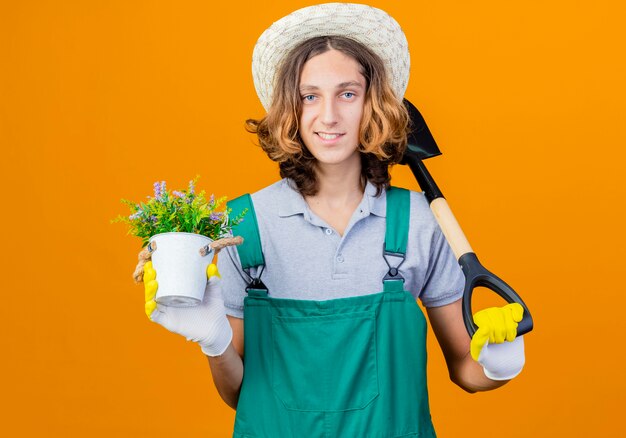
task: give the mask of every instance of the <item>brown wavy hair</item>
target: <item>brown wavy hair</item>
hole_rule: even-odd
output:
[[[406,108],[395,96],[389,82],[383,61],[373,52],[361,43],[343,36],[322,36],[307,40],[295,47],[284,59],[277,72],[273,100],[266,116],[259,120],[253,119],[246,120],[246,130],[257,135],[262,148],[272,160],[279,163],[280,177],[293,179],[301,195],[314,196],[318,191],[315,170],[316,160],[305,145],[299,134],[299,125],[302,103],[299,87],[301,73],[306,62],[313,57],[333,49],[341,52],[357,61],[366,80],[366,90],[363,113],[360,124],[359,147],[362,165],[361,179],[364,186],[368,179],[377,187],[376,197],[390,185],[389,166],[399,162],[406,148],[409,120]]]

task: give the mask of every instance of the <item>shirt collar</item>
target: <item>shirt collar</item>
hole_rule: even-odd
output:
[[[296,184],[290,179],[286,178],[282,180],[281,193],[281,203],[279,206],[279,217],[286,217],[298,214],[304,214],[308,207],[302,195],[297,191]]]
[[[381,194],[377,198],[376,195],[377,187],[368,180],[365,192],[370,212],[375,215],[381,217],[386,217],[386,190],[383,190]]]
[[[286,217],[298,214],[305,214],[308,208],[308,206],[302,195],[297,191],[296,184],[290,179],[284,178],[281,188],[282,195],[281,197],[282,201],[279,207],[279,217]],[[380,217],[386,217],[386,191],[383,191],[380,196],[376,197],[376,186],[368,180],[365,189],[363,198],[359,206],[366,215],[373,214]]]

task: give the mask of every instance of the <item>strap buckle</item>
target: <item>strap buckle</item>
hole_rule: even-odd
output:
[[[250,290],[263,290],[267,292],[268,292],[268,288],[265,285],[260,278],[254,278],[248,285],[245,290],[247,294]]]
[[[259,272],[257,277],[253,278],[254,277],[250,276],[248,272],[244,271],[248,276],[251,280],[245,289],[246,293],[249,293],[250,290],[263,290],[267,293],[268,293],[268,289],[266,285],[262,282],[261,278],[260,278],[264,270],[265,266],[266,265],[262,265],[260,272]]]
[[[385,250],[385,245],[383,242],[383,257],[385,261],[389,268],[389,270],[383,279],[383,282],[389,280],[401,280],[404,284],[404,277],[399,273],[399,268],[404,262],[406,258],[405,253],[398,253]],[[390,256],[400,258],[402,259],[396,266],[392,266],[387,257]]]

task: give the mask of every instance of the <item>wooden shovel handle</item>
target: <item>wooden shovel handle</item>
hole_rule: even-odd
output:
[[[461,228],[452,212],[445,198],[441,197],[433,200],[430,205],[432,211],[457,260],[464,254],[473,251]]]
[[[478,328],[473,321],[473,315],[471,306],[472,294],[475,287],[485,287],[493,291],[510,303],[515,302],[521,304],[524,309],[524,316],[518,325],[517,336],[527,333],[533,329],[533,320],[527,306],[521,298],[509,285],[482,266],[450,209],[445,198],[440,197],[432,200],[430,206],[437,221],[464,273],[466,281],[464,289],[462,306],[464,323],[471,338]]]

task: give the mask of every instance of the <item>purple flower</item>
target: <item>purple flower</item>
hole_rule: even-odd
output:
[[[143,211],[140,210],[131,215],[129,217],[130,220],[134,220],[140,217],[143,212]]]
[[[150,218],[153,223],[156,223],[157,221],[157,217],[154,215],[152,215],[151,218]]]
[[[192,179],[189,183],[189,188],[188,192],[191,194],[194,194],[194,189],[195,189],[193,180]]]
[[[165,181],[161,181],[161,188],[160,186],[162,199],[164,202],[164,199],[166,195],[166,183]]]
[[[222,219],[223,213],[219,212],[215,212],[210,214],[210,220],[214,221],[218,221]]]
[[[214,200],[215,198],[213,193],[210,197],[209,202],[211,204],[215,203],[214,202]]]
[[[180,198],[185,198],[185,193],[178,191],[173,191],[172,194]]]
[[[160,200],[161,198],[161,187],[158,181],[153,184],[155,197],[156,200]]]
[[[161,181],[160,184],[158,181],[153,184],[155,197],[156,200],[161,202],[165,202],[166,194],[167,196],[166,189],[166,185],[165,181]]]

